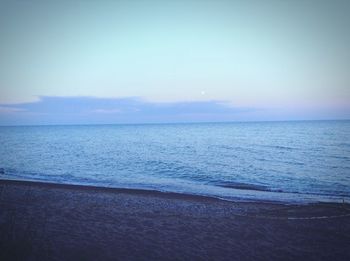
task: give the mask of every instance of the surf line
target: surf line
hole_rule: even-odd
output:
[[[240,214],[232,214],[235,216],[247,217],[252,218],[268,219],[275,220],[309,220],[326,219],[330,219],[346,217],[350,217],[350,213],[346,213],[346,214],[337,215],[323,216],[302,217],[278,217],[268,216],[258,215]],[[342,209],[346,209],[346,210],[350,211],[350,209],[345,207],[342,207]]]

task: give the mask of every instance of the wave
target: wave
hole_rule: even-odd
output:
[[[285,146],[281,145],[263,145],[263,147],[275,149],[280,150],[285,150],[289,151],[294,150],[299,150],[298,148],[294,147]]]
[[[214,183],[213,185],[221,187],[228,188],[244,190],[248,190],[263,191],[272,191],[269,187],[262,185],[258,185],[246,183],[236,182],[216,182],[218,183]]]
[[[346,156],[332,155],[328,156],[331,158],[345,160],[349,160],[350,158]]]
[[[305,192],[297,191],[287,191],[280,189],[274,189],[264,185],[260,185],[247,183],[235,182],[217,182],[211,184],[219,187],[235,189],[241,190],[245,190],[258,191],[267,192],[286,193],[291,194],[308,195],[319,196],[340,197],[349,198],[350,194],[346,193],[346,191],[339,191],[339,193],[334,193],[326,191],[313,192],[309,192],[303,191]]]

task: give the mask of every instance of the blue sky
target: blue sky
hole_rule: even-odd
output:
[[[350,56],[350,2],[341,0],[332,1],[314,0],[301,1],[277,0],[216,1],[212,0],[164,1],[5,1],[0,0],[0,124],[112,123],[131,122],[216,121],[247,120],[273,120],[339,118],[350,118]],[[62,113],[53,112],[51,108],[61,108]],[[127,110],[132,106],[136,107],[137,113]],[[74,101],[76,106],[66,106]],[[80,108],[80,115],[75,109]]]

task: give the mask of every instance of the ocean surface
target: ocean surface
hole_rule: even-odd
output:
[[[133,188],[205,195],[231,200],[267,200],[291,202],[336,201],[350,201],[350,121],[312,121],[308,122],[273,122],[172,124],[116,125],[44,126],[0,127],[0,179],[27,180],[124,188]]]

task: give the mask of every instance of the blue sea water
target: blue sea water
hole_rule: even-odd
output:
[[[33,180],[60,183],[91,185],[124,188],[136,188],[205,195],[232,200],[272,200],[292,202],[333,201],[350,200],[350,121],[308,121],[304,122],[265,122],[231,123],[167,124],[53,126],[34,126],[0,127],[0,179]]]

